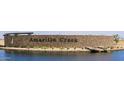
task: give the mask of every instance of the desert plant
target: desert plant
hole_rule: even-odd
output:
[[[118,34],[114,35],[114,40],[116,43],[117,44],[118,43],[120,38]]]
[[[74,47],[74,50],[76,50],[76,47]]]
[[[66,49],[69,50],[69,48]]]
[[[60,50],[61,48],[61,50],[65,48],[61,47]]]
[[[52,47],[52,51],[54,48],[55,47]]]

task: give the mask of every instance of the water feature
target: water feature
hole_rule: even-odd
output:
[[[45,53],[28,52],[14,51],[10,51],[0,50],[0,61],[124,61],[124,51],[115,51],[108,53],[52,53],[54,52],[49,53],[43,52]]]

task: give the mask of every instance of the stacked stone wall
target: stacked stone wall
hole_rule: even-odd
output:
[[[4,37],[5,41],[5,46],[10,47],[44,47],[42,46],[49,47],[62,47],[71,48],[75,48],[79,47],[77,48],[90,47],[96,47],[100,46],[109,47],[113,45],[114,43],[114,38],[111,36],[99,36],[95,35],[97,36],[91,35],[22,35],[18,36],[6,36]]]

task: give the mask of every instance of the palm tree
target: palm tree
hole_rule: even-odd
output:
[[[117,44],[118,43],[120,38],[118,34],[114,35],[114,40],[116,43]]]

